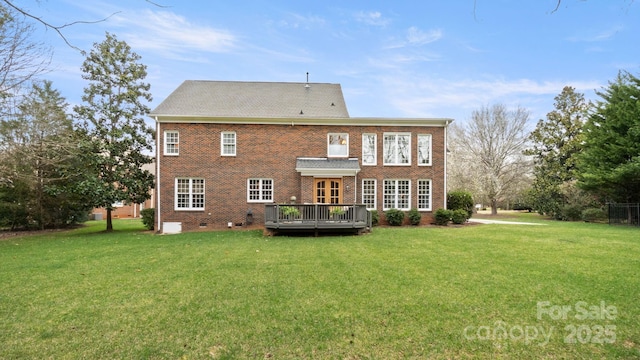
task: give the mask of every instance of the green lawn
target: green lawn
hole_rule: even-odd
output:
[[[114,222],[115,233],[103,233],[104,222],[91,222],[84,229],[0,240],[0,359],[46,358],[129,359],[299,359],[502,358],[507,359],[640,358],[640,229],[583,223],[545,222],[546,226],[482,225],[440,228],[436,227],[375,228],[371,235],[336,237],[263,237],[260,231],[203,232],[162,236],[143,231],[138,221],[122,220]],[[536,214],[521,216],[535,222]]]

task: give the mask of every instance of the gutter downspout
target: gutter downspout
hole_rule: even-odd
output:
[[[157,226],[156,225],[157,232],[161,232],[164,229],[161,229],[161,204],[160,200],[161,196],[160,191],[160,181],[161,177],[160,168],[160,155],[161,149],[163,145],[160,140],[161,136],[160,131],[160,125],[158,121],[158,117],[156,115],[155,119],[156,123],[156,173],[155,192],[157,204],[155,210]]]
[[[445,210],[447,207],[447,168],[448,148],[448,132],[447,132],[449,124],[452,122],[448,120],[447,119],[444,129],[444,199],[443,203]]]

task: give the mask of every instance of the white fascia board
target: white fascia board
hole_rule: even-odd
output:
[[[223,117],[193,116],[187,115],[183,116],[154,114],[154,118],[157,122],[176,123],[208,123],[231,124],[263,124],[286,125],[294,126],[299,125],[316,125],[357,126],[411,126],[422,127],[426,126],[439,127],[445,127],[455,120],[448,118],[343,118],[308,118],[304,117],[264,118],[245,118]]]

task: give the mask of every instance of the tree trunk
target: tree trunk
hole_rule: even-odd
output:
[[[111,208],[107,208],[106,217],[107,224],[106,231],[109,232],[113,231],[112,220],[111,212],[112,212]]]
[[[491,202],[491,215],[497,215],[497,201],[496,199],[492,199]]]

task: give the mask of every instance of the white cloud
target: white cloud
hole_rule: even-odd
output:
[[[424,31],[414,26],[413,26],[406,30],[406,35],[400,39],[392,39],[391,44],[385,47],[387,49],[394,49],[401,48],[409,46],[413,46],[417,47],[431,43],[440,40],[443,36],[443,31],[440,29],[433,29],[428,31]]]
[[[195,51],[202,51],[212,53],[220,53],[227,52],[235,48],[238,40],[236,36],[229,31],[195,24],[183,17],[167,11],[157,11],[145,10],[138,16],[132,18],[119,13],[112,19],[115,23],[127,29],[126,37],[131,46],[137,49],[143,49],[165,53],[179,53]]]
[[[380,70],[389,69],[396,69],[403,70],[407,65],[417,63],[437,61],[441,59],[441,56],[436,54],[395,54],[388,56],[367,57],[367,63],[371,68]]]
[[[390,89],[385,95],[390,104],[400,113],[404,116],[417,117],[452,117],[462,120],[475,109],[488,104],[499,103],[504,103],[508,106],[514,106],[518,105],[532,110],[532,117],[537,118],[551,110],[553,99],[567,85],[575,87],[577,91],[592,95],[594,89],[600,88],[601,84],[594,81],[537,81],[529,79],[517,79],[511,80],[499,79],[462,79],[453,81],[444,79],[419,77],[405,75],[380,78],[383,88]]]
[[[384,27],[390,23],[389,19],[383,17],[381,13],[377,11],[372,11],[366,12],[362,11],[355,14],[355,19],[360,22],[370,25]]]
[[[443,36],[442,30],[436,29],[425,32],[421,30],[414,26],[413,26],[408,29],[407,34],[407,40],[409,44],[414,45],[422,45],[437,41]]]
[[[574,42],[599,42],[608,40],[612,38],[620,32],[624,30],[624,27],[620,25],[616,25],[608,29],[603,30],[597,33],[586,34],[582,34],[578,36],[569,37],[567,40]]]
[[[317,27],[322,27],[326,24],[326,20],[324,18],[317,16],[306,16],[299,14],[293,13],[289,13],[286,18],[279,21],[277,23],[278,26],[286,28],[292,28],[296,29],[300,28],[305,29],[311,29]]]

